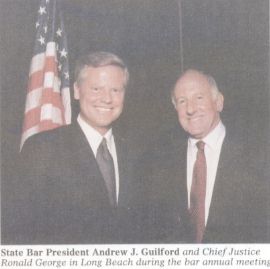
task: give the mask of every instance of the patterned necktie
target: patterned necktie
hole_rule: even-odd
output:
[[[191,190],[190,197],[190,209],[191,223],[193,228],[194,240],[197,244],[198,243],[202,242],[203,235],[205,227],[205,206],[206,184],[207,171],[206,160],[204,150],[205,143],[203,141],[199,141],[196,143],[197,149],[198,147],[197,155],[193,170],[193,174]]]
[[[107,145],[106,140],[104,137],[98,148],[96,158],[98,164],[101,172],[103,176],[107,190],[111,206],[115,207],[116,205],[116,200],[115,173],[113,159],[109,151]]]

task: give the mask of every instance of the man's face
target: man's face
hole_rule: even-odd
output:
[[[175,107],[177,111],[179,121],[183,129],[190,134],[191,137],[198,139],[202,139],[207,135],[215,128],[218,123],[220,119],[219,112],[221,112],[223,108],[223,97],[220,93],[215,96],[214,95],[208,81],[206,77],[199,73],[194,71],[190,71],[180,78],[177,83],[174,90],[174,95]]]
[[[88,67],[82,70],[79,83],[74,83],[74,95],[75,99],[79,100],[80,106],[80,115],[85,121],[103,135],[109,130],[112,124],[120,115],[123,109],[125,90],[125,85],[126,79],[124,71],[120,68],[116,66],[108,65],[110,66],[96,67],[98,68]]]

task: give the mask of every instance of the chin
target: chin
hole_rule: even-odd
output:
[[[188,132],[192,138],[198,139],[202,139],[204,136],[200,133],[193,133],[195,132],[191,133],[193,132]]]
[[[107,130],[111,128],[112,122],[103,122],[98,124],[100,125],[98,127],[102,129],[107,129]]]

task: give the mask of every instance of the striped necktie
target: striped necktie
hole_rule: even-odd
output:
[[[115,176],[115,171],[114,166],[113,159],[109,151],[107,145],[106,140],[104,137],[98,148],[96,158],[98,164],[101,172],[103,176],[107,190],[109,199],[111,206],[115,207],[116,205],[116,197]]]
[[[197,141],[196,145],[198,149],[196,159],[193,170],[193,174],[191,190],[190,197],[190,213],[192,228],[193,228],[194,242],[198,243],[202,242],[204,230],[205,230],[205,202],[206,188],[207,168],[205,155],[204,150],[205,143],[202,141]]]

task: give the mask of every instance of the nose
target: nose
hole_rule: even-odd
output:
[[[189,115],[193,115],[196,111],[196,104],[192,101],[188,101],[186,105],[186,113]]]
[[[105,103],[111,103],[112,101],[112,97],[110,89],[106,89],[108,88],[104,89],[103,89],[101,97],[101,100]]]

